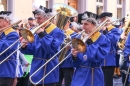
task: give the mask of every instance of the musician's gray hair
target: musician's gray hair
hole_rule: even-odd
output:
[[[95,18],[87,18],[86,21],[89,22],[94,25],[97,26],[97,22]]]
[[[53,15],[50,13],[46,13],[43,11],[39,9],[38,10],[39,12],[34,16],[39,15],[40,15],[44,17],[44,18],[48,18],[47,19],[51,17]]]
[[[0,15],[0,17],[11,23],[12,19],[12,15],[6,16],[8,15]]]

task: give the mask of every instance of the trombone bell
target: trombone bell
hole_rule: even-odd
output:
[[[84,42],[80,39],[76,38],[75,38],[73,39],[72,40],[72,47],[80,52],[82,52],[82,53],[86,51],[86,46]]]
[[[31,31],[27,29],[24,29],[20,31],[21,34],[24,39],[31,43],[34,41],[34,36],[31,32]]]

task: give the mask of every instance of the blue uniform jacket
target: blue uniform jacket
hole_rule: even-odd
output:
[[[104,86],[104,78],[103,73],[101,68],[101,64],[107,54],[110,50],[110,42],[105,36],[101,34],[97,40],[93,43],[90,45],[85,44],[87,45],[87,50],[83,53],[78,53],[77,58],[76,56],[76,60],[71,59],[70,62],[72,66],[76,67],[76,69],[74,73],[72,81],[71,86]]]
[[[35,41],[33,43],[29,43],[25,49],[21,49],[21,52],[25,54],[33,55],[34,58],[33,58],[31,66],[30,75],[33,73],[41,66],[49,59],[55,54],[59,51],[61,43],[63,42],[64,36],[63,31],[56,27],[52,24],[46,29],[45,30],[46,34],[45,36],[41,38],[37,35],[35,35]],[[58,64],[58,58],[57,56],[47,64],[46,69],[45,67],[43,68],[39,71],[32,77],[32,81],[36,83],[37,82],[55,66]],[[44,83],[45,84],[57,82],[59,81],[59,68],[57,67],[54,71],[45,78]],[[43,84],[43,82],[38,83],[41,84]]]
[[[124,54],[124,58],[127,62],[127,66],[130,66],[130,58],[129,60],[130,52],[130,34],[128,34],[128,37],[126,41],[124,51],[123,49]],[[129,80],[130,83],[130,75],[128,80]]]
[[[128,37],[126,41],[124,51],[123,49],[124,55],[124,57],[127,62],[130,63],[130,61],[128,57],[129,57],[130,53],[130,34],[128,34]]]
[[[109,53],[107,55],[102,64],[102,66],[116,66],[116,58],[115,60],[116,56],[116,50],[117,46],[116,48],[117,44],[118,39],[119,41],[120,33],[118,28],[111,28],[111,29],[107,34],[103,34],[110,40],[111,44],[111,47],[109,48],[111,48]]]
[[[4,62],[1,64],[0,65],[0,70],[1,68],[0,73],[0,78],[4,77],[15,78],[16,70],[16,64],[17,66],[16,62],[17,52],[15,53],[11,56]],[[10,46],[12,44],[17,40],[18,40],[19,36],[18,36],[17,32],[16,32],[11,28],[3,32],[0,36],[0,53]],[[8,56],[14,51],[18,48],[18,43],[15,44],[15,45],[8,49],[5,53],[0,56],[0,61],[1,61],[7,57]]]

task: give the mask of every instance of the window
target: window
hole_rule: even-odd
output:
[[[99,0],[99,2],[103,2],[103,0]]]
[[[122,8],[117,8],[117,18],[120,18],[118,19],[122,18]]]
[[[121,5],[122,4],[122,0],[117,0],[117,4]]]
[[[97,13],[95,14],[99,14],[98,15],[102,13],[103,11],[103,6],[98,6],[96,7],[96,11]]]
[[[41,5],[45,7],[46,7],[46,1],[42,0],[34,0],[34,6],[38,8],[39,8],[40,4]]]
[[[46,7],[48,8],[49,7],[48,4],[49,4],[47,0],[46,3]]]
[[[101,2],[102,4],[103,0],[97,0],[97,2]]]
[[[0,0],[0,11],[6,11],[7,9],[7,0]]]

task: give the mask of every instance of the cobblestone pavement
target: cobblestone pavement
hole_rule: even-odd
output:
[[[117,79],[113,79],[113,86],[123,86],[121,79],[121,78]],[[61,86],[66,86],[64,84]]]
[[[117,79],[113,79],[113,86],[123,86],[121,79],[121,78]]]

